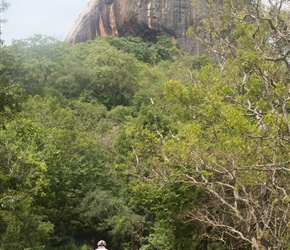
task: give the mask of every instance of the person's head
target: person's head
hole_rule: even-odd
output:
[[[101,240],[98,242],[98,246],[102,246],[106,247],[106,242],[103,240]]]

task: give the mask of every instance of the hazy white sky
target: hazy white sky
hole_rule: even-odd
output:
[[[2,38],[5,44],[7,45],[11,44],[12,39],[24,39],[32,36],[35,34],[41,34],[55,37],[61,40],[64,40],[66,36],[81,13],[85,8],[89,0],[4,0],[11,5],[10,6],[3,15],[3,18],[8,20],[6,23],[2,24]]]

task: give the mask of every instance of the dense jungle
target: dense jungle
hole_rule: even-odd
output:
[[[290,187],[289,183],[290,165],[290,27],[289,0],[270,1],[266,4],[258,0],[224,1],[222,5],[218,1],[207,0],[208,14],[197,25],[189,28],[188,33],[204,44],[204,55],[188,55],[167,37],[160,35],[155,43],[149,44],[136,37],[106,37],[75,44],[69,44],[54,38],[40,35],[21,40],[14,40],[11,46],[1,45],[0,70],[0,250],[31,250],[83,250],[94,249],[99,239],[106,240],[108,250],[161,250],[290,249]]]

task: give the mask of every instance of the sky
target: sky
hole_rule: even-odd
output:
[[[86,7],[88,0],[5,0],[10,5],[3,15],[3,19],[8,21],[2,25],[2,39],[4,40],[4,44],[10,45],[13,39],[25,39],[31,37],[36,34],[40,34],[55,37],[63,41],[73,26],[78,17]]]

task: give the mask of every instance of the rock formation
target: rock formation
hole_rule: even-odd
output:
[[[200,44],[194,39],[185,35],[189,27],[198,20],[202,12],[202,3],[192,6],[192,0],[90,0],[66,38],[66,41],[72,43],[83,42],[101,36],[113,35],[118,36],[124,36],[128,35],[139,36],[148,41],[154,41],[157,35],[165,34],[173,38],[181,48],[188,52],[196,54],[200,54],[202,50]]]

